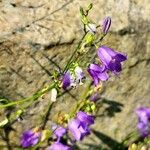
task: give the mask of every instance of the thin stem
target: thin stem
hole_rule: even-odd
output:
[[[53,88],[55,87],[55,83],[48,86],[48,87],[41,90],[31,96],[24,99],[18,100],[17,101],[8,103],[9,104],[0,105],[0,108],[10,107],[11,106],[26,102],[27,101],[33,100],[33,101],[37,99],[44,94],[49,91]]]
[[[55,102],[51,102],[51,100],[48,105],[47,110],[45,114],[44,118],[42,122],[41,128],[43,129],[41,130],[44,130],[48,120],[52,107],[54,103]]]
[[[80,47],[82,43],[82,42],[84,39],[87,33],[88,32],[86,32],[81,39],[78,44],[76,48],[68,61],[63,71],[63,73],[66,72],[70,65],[71,65],[72,61],[73,58]]]

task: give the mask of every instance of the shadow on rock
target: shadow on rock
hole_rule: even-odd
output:
[[[106,148],[102,147],[102,144],[98,144],[96,145],[97,144],[92,144],[86,143],[86,146],[88,146],[90,150],[126,150],[126,147],[121,143],[119,143],[119,142],[104,134],[98,131],[94,130],[92,130],[92,131],[96,137],[100,140],[100,143],[103,142],[104,145],[107,145],[104,147],[108,147]]]
[[[115,100],[109,100],[104,98],[98,103],[99,111],[102,107],[103,109],[102,114],[95,116],[98,117],[102,117],[106,116],[111,117],[115,116],[115,114],[121,112],[124,105],[122,103],[114,101]]]

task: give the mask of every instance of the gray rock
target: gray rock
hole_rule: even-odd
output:
[[[50,76],[54,69],[59,70],[59,68],[63,68],[69,57],[72,53],[77,41],[83,33],[82,29],[82,25],[80,21],[79,9],[80,5],[84,7],[88,5],[88,1],[78,0],[24,0],[8,0],[4,1],[0,1],[0,86],[0,94],[2,98],[7,98],[13,100],[21,99],[30,95],[48,84],[52,81]],[[134,110],[140,106],[150,106],[150,79],[149,81],[150,73],[150,25],[149,14],[150,5],[148,0],[143,1],[131,0],[96,0],[92,3],[94,7],[89,16],[98,23],[106,16],[110,16],[112,19],[112,24],[109,35],[104,39],[103,43],[114,49],[127,53],[128,57],[127,61],[123,66],[123,70],[119,78],[112,76],[103,91],[102,96],[107,100],[103,107],[100,107],[97,115],[96,124],[92,127],[97,131],[95,131],[81,143],[82,147],[81,149],[87,149],[91,148],[99,150],[103,142],[107,140],[113,143],[121,142],[129,132],[136,128],[137,119]],[[37,103],[28,109],[23,121],[21,122],[16,122],[13,126],[16,130],[16,132],[12,131],[9,136],[10,140],[10,143],[19,143],[20,134],[25,130],[41,124],[42,119],[47,111],[47,107],[50,100],[50,93],[48,93]],[[53,107],[46,126],[49,127],[59,111],[69,112],[70,105],[72,105],[78,97],[74,90],[62,96],[59,101]],[[77,90],[77,94],[84,89],[85,85]],[[4,119],[4,112],[1,112],[0,120]],[[4,142],[0,138],[0,144],[4,145],[9,144]],[[91,55],[89,54],[85,60],[86,63]],[[108,143],[105,143],[106,147],[110,148]],[[54,64],[59,64],[59,67]],[[106,139],[105,135],[109,136]],[[106,140],[102,141],[104,137]],[[83,145],[88,143],[88,145]]]

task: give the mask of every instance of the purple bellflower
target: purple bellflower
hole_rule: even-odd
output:
[[[106,71],[106,70],[105,66],[100,66],[96,64],[90,64],[90,65],[87,70],[88,71],[90,75],[93,79],[95,86],[97,86],[98,85],[100,81],[104,81],[108,80],[109,77]]]
[[[77,114],[76,118],[72,120],[68,123],[68,127],[72,134],[75,139],[75,140],[79,141],[83,139],[85,136],[90,134],[90,131],[89,126],[93,124],[94,124],[94,117],[85,113],[86,112],[81,111],[80,110]]]
[[[66,129],[62,127],[58,127],[56,130],[55,128],[54,135],[57,137],[58,141],[60,141],[60,138],[64,136],[66,133]]]
[[[80,111],[77,113],[77,119],[81,122],[87,125],[88,126],[92,125],[93,123],[94,125],[94,117],[85,113],[86,112]]]
[[[136,111],[137,116],[138,114],[138,123],[137,128],[139,129],[141,136],[146,137],[150,136],[150,108],[146,108],[140,107],[142,108],[138,108]]]
[[[106,68],[116,74],[117,74],[122,70],[121,63],[122,62],[126,60],[127,58],[127,56],[125,54],[115,51],[114,50],[110,48],[105,46],[101,46],[98,50],[98,56],[101,61],[106,67]]]
[[[104,34],[108,34],[107,33],[111,25],[111,18],[109,17],[105,17],[107,18],[104,18],[102,25],[102,31]]]
[[[45,150],[72,150],[72,148],[59,142],[56,142],[54,143],[49,147]]]
[[[83,139],[83,137],[89,134],[90,132],[90,131],[87,125],[82,122],[81,123],[78,119],[74,119],[72,120],[68,123],[68,127],[72,134],[75,139],[75,140],[79,141]]]
[[[78,66],[76,68],[75,66],[74,73],[71,73],[69,70],[64,74],[62,84],[63,89],[65,90],[71,87],[74,87],[78,84],[83,84],[82,81],[85,77],[83,72],[81,68]]]
[[[23,148],[27,148],[35,145],[38,143],[40,137],[40,133],[39,132],[35,132],[32,130],[28,130],[24,132],[21,138],[21,145]]]

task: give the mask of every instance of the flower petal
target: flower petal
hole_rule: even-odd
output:
[[[65,91],[70,85],[71,83],[71,79],[70,75],[71,77],[70,72],[66,72],[64,75],[62,83],[63,85],[62,86]]]
[[[72,150],[72,148],[67,145],[65,145],[59,142],[56,142],[54,143],[49,147],[45,149],[47,150]]]
[[[78,118],[80,122],[81,121],[83,123],[87,124],[88,126],[94,124],[94,117],[89,115],[82,111],[79,111],[77,114],[77,120]]]
[[[80,123],[80,121],[76,119],[71,120],[68,124],[68,127],[71,132],[73,136],[77,141],[81,140],[81,133],[79,129]]]
[[[58,127],[54,132],[54,134],[55,134],[57,138],[59,138],[65,135],[66,133],[66,129],[62,127]]]
[[[109,69],[115,73],[117,73],[121,71],[122,70],[121,63],[115,60],[113,61],[111,61],[108,66],[109,66]]]

